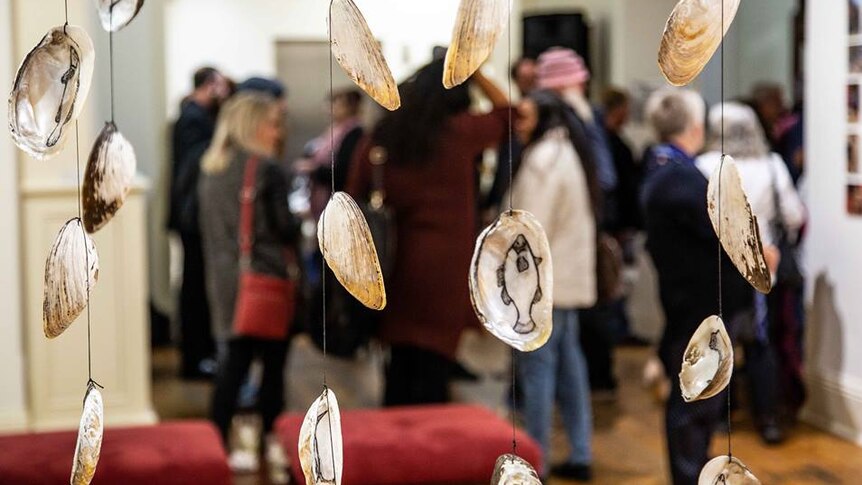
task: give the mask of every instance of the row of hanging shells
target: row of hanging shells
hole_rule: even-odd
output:
[[[734,19],[741,0],[680,0],[673,10],[666,24],[658,55],[658,61],[661,71],[669,83],[676,86],[685,86],[695,79],[716,52]],[[722,162],[710,178],[707,194],[707,206],[710,219],[721,245],[738,270],[754,288],[763,293],[768,293],[771,288],[771,276],[766,264],[756,219],[747,200],[738,171],[731,157],[723,155]],[[704,320],[695,332],[686,349],[679,378],[682,397],[687,402],[709,399],[724,391],[731,380],[734,362],[733,345],[723,321],[716,315]],[[699,474],[698,485],[760,485],[760,481],[736,458],[721,455],[709,461]]]
[[[43,329],[47,338],[55,338],[62,334],[88,305],[90,292],[98,280],[99,262],[95,244],[88,234],[101,228],[119,209],[128,193],[136,167],[136,161],[132,147],[118,131],[113,123],[107,123],[96,141],[89,159],[82,190],[83,220],[76,218],[67,221],[57,235],[46,259],[43,300]],[[19,67],[8,102],[8,124],[13,141],[20,149],[39,160],[50,159],[63,149],[71,125],[80,115],[90,90],[95,60],[95,50],[91,39],[83,28],[67,24],[52,28],[26,56]],[[70,477],[71,485],[88,485],[94,477],[100,453],[104,427],[104,407],[101,393],[91,381],[86,392]],[[103,28],[113,33],[126,26],[140,11],[144,0],[95,0]]]

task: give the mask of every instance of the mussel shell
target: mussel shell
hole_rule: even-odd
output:
[[[350,294],[370,309],[382,310],[387,303],[383,277],[377,253],[371,233],[364,216],[355,201],[345,192],[336,192],[330,200],[320,218],[318,226],[318,241],[321,252],[336,278]]]
[[[733,372],[734,359],[733,354],[733,346],[723,321],[717,316],[710,316],[702,322],[692,337],[686,349],[681,371],[679,375],[681,392],[684,400],[689,402],[711,398],[725,389],[729,383]]]
[[[504,454],[497,459],[491,481],[491,485],[541,485],[541,481],[532,465],[523,459],[513,454]]]
[[[87,232],[94,233],[106,224],[122,206],[130,190],[136,167],[136,157],[133,147],[119,131],[113,122],[108,122],[104,126],[91,151],[85,172],[82,190],[83,220]]]
[[[725,455],[714,458],[707,463],[702,470],[699,476],[698,485],[761,485],[760,480],[738,459],[734,457],[732,458]]]
[[[487,59],[493,51],[501,32],[505,30],[509,13],[507,0],[461,0],[449,48],[445,60],[443,82],[444,86],[448,89],[461,84],[471,77]]]
[[[553,291],[553,266],[549,244],[544,229],[530,212],[514,210],[504,213],[480,234],[477,240],[469,271],[469,285],[472,304],[479,319],[488,331],[507,344],[520,351],[533,351],[545,344],[552,333]]]
[[[54,338],[63,333],[86,307],[89,301],[89,293],[97,282],[99,271],[99,261],[94,241],[85,233],[80,219],[74,217],[63,226],[53,244],[46,262],[44,283],[43,314],[44,334],[49,338]]]
[[[343,450],[340,413],[335,393],[330,388],[325,388],[323,392],[311,405],[301,425],[298,447],[300,461],[307,485],[331,484],[340,485],[342,480],[343,460]]]
[[[95,53],[91,39],[83,29],[77,26],[69,25],[52,28],[42,39],[36,47],[27,54],[18,70],[8,104],[9,127],[11,135],[17,146],[35,158],[42,160],[50,158],[63,149],[70,124],[76,120],[82,109],[89,91],[93,73]]]
[[[724,155],[723,162],[717,167],[710,178],[708,189],[708,213],[714,229],[725,251],[741,274],[754,288],[763,293],[769,293],[771,289],[771,274],[764,257],[758,222],[748,202],[736,164],[730,156]]]
[[[111,32],[116,32],[120,30],[130,23],[136,16],[144,5],[144,0],[94,0],[98,11],[101,24],[104,30]]]
[[[104,422],[104,412],[102,396],[99,390],[94,386],[90,386],[85,397],[84,407],[80,423],[70,480],[71,485],[88,485],[92,480],[97,468],[103,438]]]
[[[332,54],[351,79],[380,105],[389,110],[397,110],[400,106],[400,96],[397,85],[381,50],[380,43],[375,39],[362,14],[352,0],[333,0],[330,5],[330,34]]]
[[[676,86],[688,85],[703,69],[712,57],[721,43],[723,37],[732,24],[741,0],[680,0],[671,13],[666,24],[658,55],[658,62],[662,72],[669,83]],[[722,30],[722,2],[724,2],[723,26]]]

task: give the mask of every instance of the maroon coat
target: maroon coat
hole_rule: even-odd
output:
[[[444,131],[435,158],[423,164],[401,164],[391,159],[385,166],[384,181],[386,204],[394,209],[397,229],[397,246],[393,273],[386,282],[387,306],[383,313],[379,336],[385,343],[417,346],[454,359],[462,330],[469,325],[478,325],[470,302],[468,288],[468,270],[475,242],[477,219],[476,169],[475,162],[485,149],[498,146],[505,137],[508,124],[508,107],[480,115],[465,113],[453,117]],[[360,145],[350,171],[346,190],[357,199],[365,199],[370,188],[372,168],[367,156],[373,144],[367,137]]]

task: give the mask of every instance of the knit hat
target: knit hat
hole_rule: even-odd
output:
[[[281,98],[286,95],[287,88],[279,80],[259,77],[253,77],[244,81],[237,86],[237,92],[250,91],[266,93],[276,98]]]
[[[572,49],[560,47],[553,47],[541,54],[537,61],[537,84],[540,89],[559,89],[582,84],[590,80],[590,73],[584,62],[583,58]]]

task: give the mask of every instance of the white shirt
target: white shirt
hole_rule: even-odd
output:
[[[595,220],[591,206],[587,180],[581,161],[564,129],[559,128],[550,131],[540,140],[526,150],[512,188],[514,207],[531,212],[541,224],[548,237],[554,268],[554,306],[560,308],[588,308],[594,305],[597,297],[596,280],[596,233]]]
[[[765,158],[751,159],[735,159],[746,196],[758,221],[762,242],[766,244],[775,245],[774,236],[770,227],[770,223],[776,215],[773,199],[775,192],[779,197],[779,206],[785,227],[791,236],[802,226],[806,217],[805,208],[794,186],[786,165],[778,154],[772,153]],[[713,151],[704,154],[697,158],[697,166],[708,179],[720,163],[721,156],[720,152]]]

